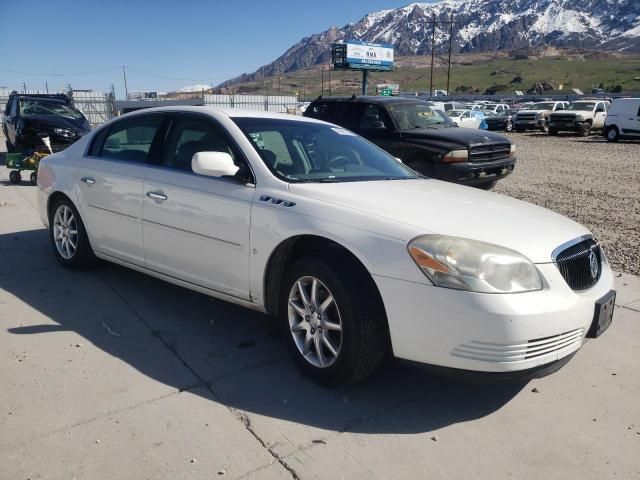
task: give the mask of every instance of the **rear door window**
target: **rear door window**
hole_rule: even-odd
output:
[[[333,101],[331,102],[314,102],[307,110],[306,115],[312,118],[318,119],[339,125],[351,130],[354,130],[357,126],[358,122],[357,113],[360,106],[357,102],[341,101]]]
[[[112,125],[103,141],[99,152],[97,156],[105,158],[142,163],[146,163],[150,160],[149,155],[154,140],[160,129],[164,117],[158,114],[153,116],[142,116],[138,118],[123,120]]]

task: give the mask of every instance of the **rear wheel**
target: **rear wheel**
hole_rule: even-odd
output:
[[[291,265],[286,274],[281,294],[280,313],[282,325],[286,328],[289,346],[298,365],[313,380],[326,385],[336,385],[356,382],[368,376],[375,371],[383,359],[387,342],[387,331],[383,308],[371,279],[350,262],[321,260],[314,257],[303,257]]]
[[[36,173],[35,171],[30,174],[30,181],[33,186],[37,185],[37,171]]]
[[[607,128],[606,133],[606,137],[607,141],[612,142],[616,142],[620,140],[619,130],[615,126],[611,126]]]
[[[9,173],[9,178],[11,183],[14,184],[19,184],[21,181],[22,180],[20,172],[16,170],[14,170]]]
[[[50,239],[54,253],[59,262],[64,266],[71,269],[84,269],[93,266],[96,262],[96,258],[91,247],[83,222],[77,210],[70,200],[66,198],[61,198],[55,202],[50,211],[49,228]]]
[[[512,132],[514,127],[513,128],[513,124],[511,120],[507,120],[507,121],[505,124],[505,131],[508,132]]]

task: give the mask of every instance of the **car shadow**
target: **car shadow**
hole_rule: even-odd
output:
[[[205,384],[215,395],[206,397],[241,411],[328,430],[367,433],[420,433],[483,417],[497,411],[521,391],[525,384],[475,384],[436,375],[418,366],[395,360],[388,360],[374,376],[355,385],[331,389],[320,386],[302,376],[288,352],[283,332],[269,316],[193,292],[118,266],[104,264],[91,271],[69,271],[59,266],[53,257],[46,229],[0,234],[0,288],[50,319],[41,324],[21,325],[20,318],[4,323],[4,328],[13,335],[49,335],[55,332],[72,331],[83,337],[92,345],[128,364],[144,375],[180,390],[193,387],[175,379],[175,372],[170,372],[139,346],[150,340],[162,343],[161,350],[169,356],[175,355],[198,379],[198,385]]]

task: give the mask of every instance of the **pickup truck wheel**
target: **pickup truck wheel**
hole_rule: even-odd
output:
[[[613,126],[607,128],[606,135],[607,141],[612,142],[616,142],[620,140],[620,136],[617,127]]]
[[[545,123],[540,129],[542,133],[547,133],[549,132],[549,128],[547,124]]]
[[[55,202],[51,209],[51,213],[49,221],[49,234],[54,253],[59,262],[66,268],[75,269],[85,269],[94,266],[97,260],[91,247],[85,228],[84,224],[77,210],[70,200],[65,198]]]
[[[579,130],[580,135],[584,137],[588,137],[590,135],[591,131],[591,124],[587,123],[584,123],[580,128],[580,132]]]
[[[282,325],[286,328],[288,343],[298,365],[313,381],[330,386],[352,383],[365,378],[375,371],[383,359],[387,343],[387,330],[383,310],[370,278],[365,278],[358,268],[348,262],[320,260],[314,257],[303,257],[292,264],[286,273],[281,294],[280,312]]]
[[[505,124],[505,131],[508,132],[512,132],[514,127],[512,121],[508,120],[507,121]]]

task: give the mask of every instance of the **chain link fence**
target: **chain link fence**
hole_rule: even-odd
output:
[[[299,107],[297,96],[270,95],[230,95],[204,94],[204,104],[208,106],[214,106],[224,108],[232,108],[250,110],[255,110],[285,113],[299,113]]]

